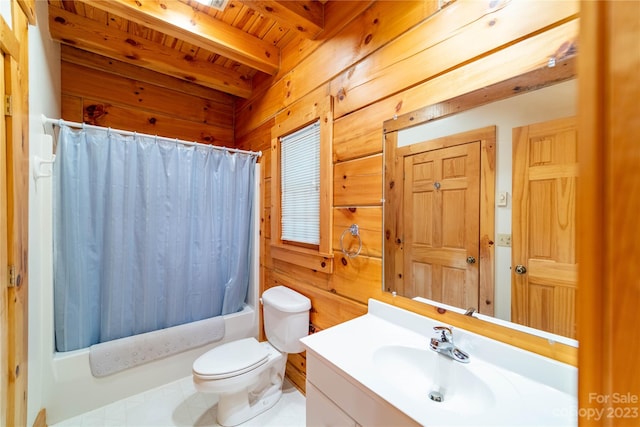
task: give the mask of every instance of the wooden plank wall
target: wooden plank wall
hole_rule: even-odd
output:
[[[578,2],[522,2],[457,0],[438,11],[436,2],[374,2],[355,19],[340,29],[335,28],[332,36],[289,44],[282,53],[282,62],[287,68],[255,89],[253,98],[238,103],[236,114],[236,142],[240,148],[269,152],[268,130],[276,114],[298,102],[309,102],[329,94],[334,97],[333,184],[333,241],[335,272],[328,274],[302,268],[270,257],[270,159],[268,154],[261,159],[263,174],[261,244],[261,290],[281,284],[297,290],[312,300],[311,322],[315,328],[327,328],[365,313],[368,297],[388,298],[382,292],[382,241],[383,121],[540,67],[553,57],[561,58],[575,47],[578,33]],[[350,259],[342,255],[339,246],[340,235],[352,223],[359,224],[364,246],[359,257]],[[287,376],[304,391],[305,362],[303,354],[289,356]],[[341,2],[328,2],[327,16]]]
[[[235,97],[174,78],[162,75],[114,60],[62,45],[61,73],[62,77],[62,118],[66,120],[162,136],[203,143],[228,146],[234,146],[234,113]]]

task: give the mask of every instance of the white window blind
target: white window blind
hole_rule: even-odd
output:
[[[281,172],[281,240],[289,241],[315,245],[319,244],[320,182],[320,123],[318,121],[280,139]]]

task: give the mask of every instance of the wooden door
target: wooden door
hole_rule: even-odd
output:
[[[8,289],[3,279],[9,277],[8,267],[8,252],[7,203],[6,157],[7,153],[6,136],[6,127],[4,115],[0,115],[0,278],[3,278],[0,284],[0,363],[1,369],[0,398],[0,425],[7,419],[7,405],[8,375],[9,358],[8,347]],[[5,56],[3,52],[3,65],[0,69],[0,99],[4,99],[5,92],[4,69]]]
[[[575,337],[575,304],[577,280],[576,242],[576,192],[578,171],[576,123],[574,117],[524,126],[513,130],[513,220],[512,281],[512,321],[539,329],[570,337]]]
[[[480,141],[411,155],[404,158],[404,253],[405,297],[421,296],[458,307],[479,307],[479,261],[479,225]]]
[[[28,170],[29,166],[28,143],[28,21],[34,19],[31,13],[34,5],[32,1],[11,2],[11,27],[7,23],[4,17],[0,17],[0,50],[2,54],[2,93],[3,113],[0,119],[0,253],[0,313],[1,331],[0,355],[2,366],[0,417],[0,425],[22,426],[27,424],[27,409],[28,277]]]

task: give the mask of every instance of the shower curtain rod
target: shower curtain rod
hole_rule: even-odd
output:
[[[172,142],[176,142],[188,146],[201,146],[233,153],[239,153],[257,156],[258,158],[262,156],[262,151],[257,152],[231,148],[200,143],[186,141],[176,138],[163,137],[156,135],[146,134],[124,130],[114,129],[106,127],[91,125],[83,123],[67,121],[60,119],[56,119],[48,118],[44,115],[41,116],[43,125],[50,124],[59,126],[63,124],[70,127],[86,129],[108,130],[123,135],[132,136],[136,135],[155,138],[158,140],[162,140]]]

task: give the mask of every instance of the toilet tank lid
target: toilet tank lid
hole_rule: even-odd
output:
[[[263,292],[262,298],[264,305],[269,305],[283,312],[301,312],[308,311],[311,307],[311,302],[308,298],[293,290],[283,286],[277,286],[268,289]]]

